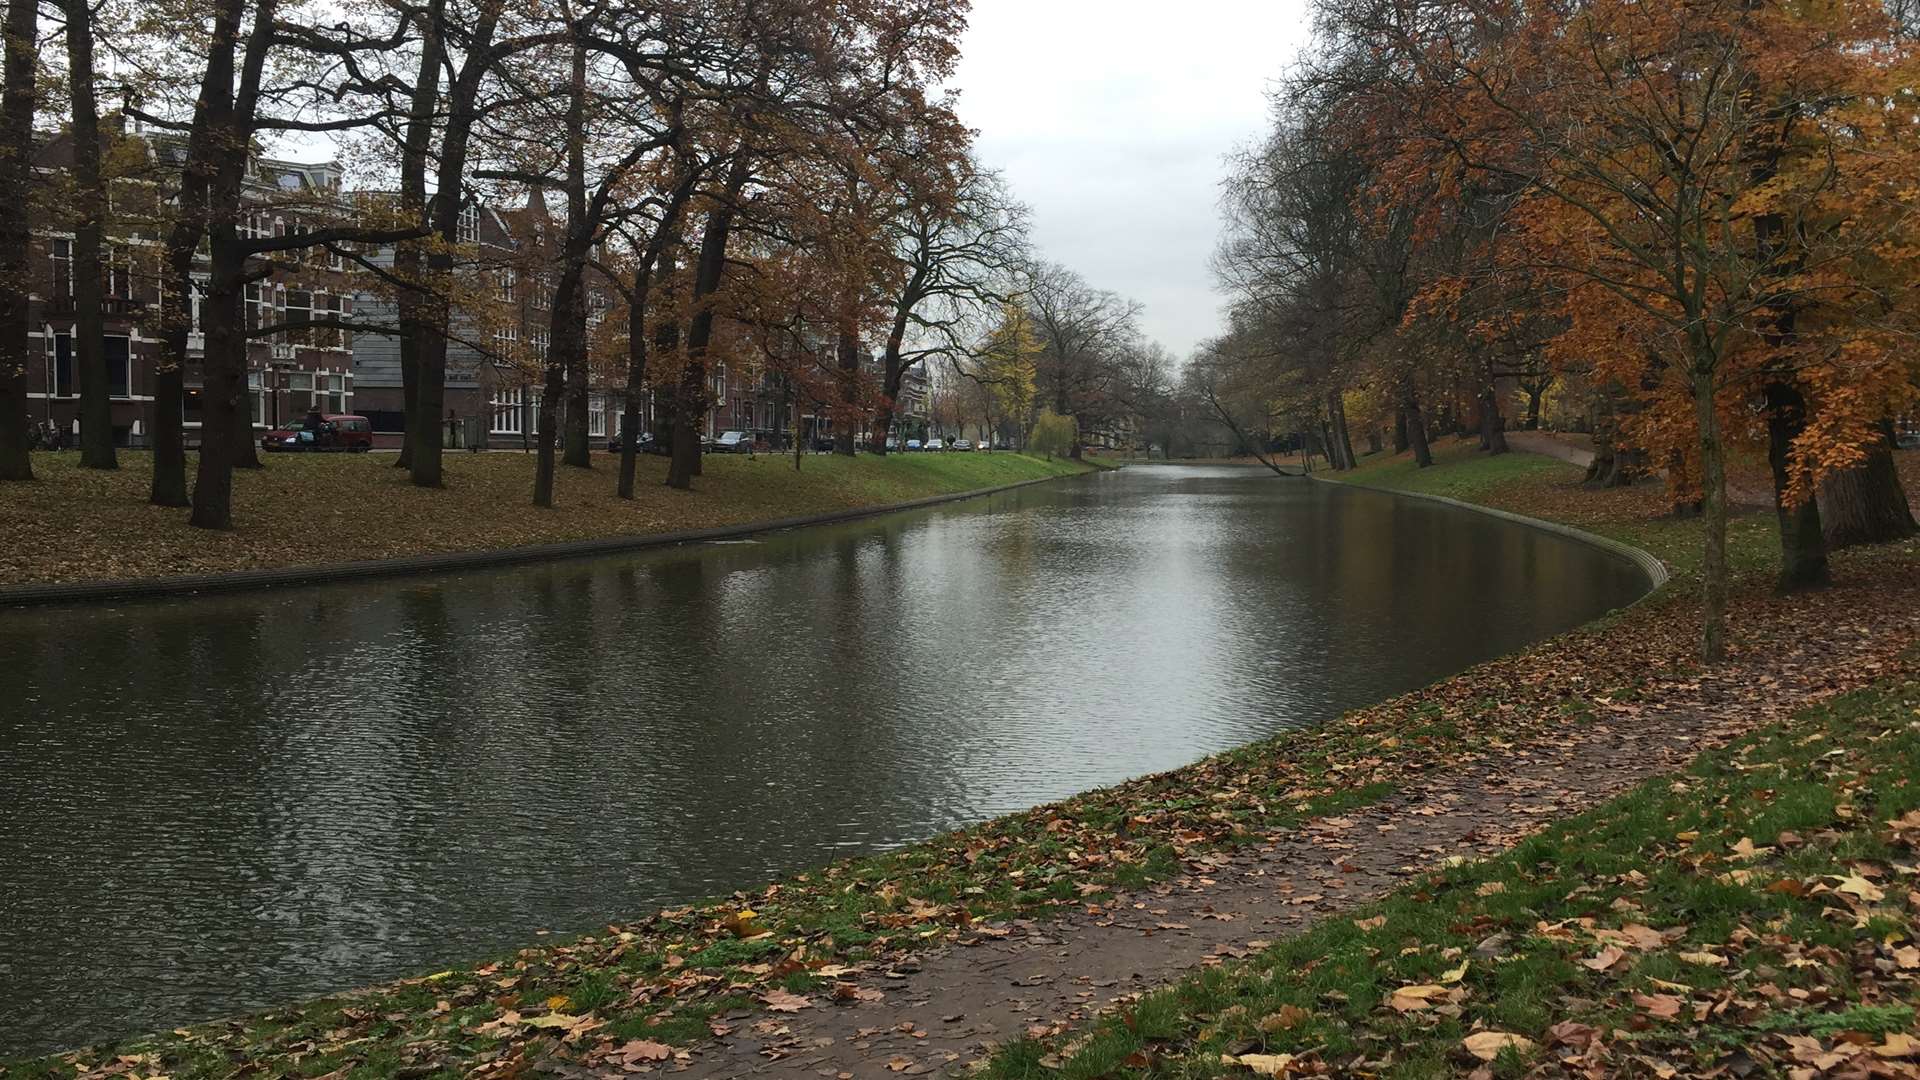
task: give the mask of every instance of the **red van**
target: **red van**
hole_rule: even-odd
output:
[[[261,447],[268,452],[303,452],[307,451],[366,452],[372,449],[373,435],[370,421],[365,417],[352,414],[326,414],[321,416],[318,430],[309,430],[303,422],[274,429],[262,437]]]

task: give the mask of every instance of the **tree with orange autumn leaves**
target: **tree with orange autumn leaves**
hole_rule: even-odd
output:
[[[1873,0],[1772,3],[1749,0],[1681,0],[1663,5],[1607,0],[1566,8],[1498,0],[1385,1],[1322,7],[1323,55],[1298,84],[1319,94],[1350,152],[1368,161],[1363,230],[1377,236],[1417,207],[1405,245],[1418,287],[1396,336],[1436,340],[1448,326],[1465,353],[1539,350],[1548,361],[1637,398],[1627,430],[1675,484],[1680,502],[1699,501],[1704,525],[1703,656],[1717,660],[1726,652],[1726,447],[1737,439],[1768,444],[1783,535],[1783,586],[1801,587],[1825,580],[1825,549],[1817,496],[1824,481],[1856,471],[1885,450],[1885,421],[1914,404],[1915,193],[1920,190],[1920,112],[1914,55]]]

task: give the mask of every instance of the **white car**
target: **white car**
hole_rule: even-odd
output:
[[[958,439],[953,442],[951,449],[955,451],[971,451],[975,448],[971,440],[963,439]]]

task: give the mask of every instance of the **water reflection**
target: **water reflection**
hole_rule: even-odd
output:
[[[1546,534],[1442,507],[1226,469],[1136,468],[874,521],[654,554],[366,584],[104,608],[0,613],[0,783],[0,1048],[24,1051],[218,1015],[485,955],[526,942],[534,929],[581,930],[670,901],[739,888],[849,851],[874,849],[1185,761],[1423,683],[1631,600],[1643,583],[1627,563]]]

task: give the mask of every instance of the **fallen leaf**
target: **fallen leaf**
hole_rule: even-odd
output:
[[[1857,875],[1835,876],[1831,879],[1836,882],[1835,890],[1842,893],[1850,894],[1868,902],[1876,902],[1885,899],[1884,891],[1867,879]]]
[[[1624,951],[1615,946],[1608,946],[1595,956],[1577,961],[1583,966],[1595,971],[1605,971],[1611,968],[1626,956]]]
[[[770,1010],[780,1012],[796,1012],[813,1006],[813,999],[778,988],[767,990],[761,999]]]
[[[1680,998],[1670,995],[1662,994],[1658,995],[1634,995],[1632,1001],[1650,1015],[1665,1019],[1671,1019],[1679,1016],[1683,1002]]]
[[[1283,1076],[1297,1059],[1295,1055],[1287,1054],[1270,1055],[1266,1054],[1245,1054],[1241,1055],[1222,1055],[1223,1064],[1240,1065],[1252,1070],[1256,1075],[1271,1076]]]
[[[1388,1005],[1397,1011],[1408,1012],[1428,1008],[1430,999],[1446,996],[1450,991],[1448,987],[1435,984],[1425,984],[1400,987],[1393,991],[1388,1000]]]
[[[668,1060],[673,1054],[672,1048],[665,1044],[653,1041],[635,1039],[624,1044],[615,1051],[616,1055],[630,1061],[649,1061],[654,1062]]]
[[[1906,1033],[1896,1032],[1888,1035],[1885,1042],[1871,1048],[1874,1054],[1883,1058],[1902,1058],[1920,1056],[1920,1040]]]
[[[1537,1046],[1532,1041],[1516,1034],[1493,1031],[1482,1031],[1469,1036],[1463,1040],[1463,1046],[1474,1056],[1483,1061],[1492,1062],[1505,1050],[1510,1048],[1523,1055],[1531,1052]]]

